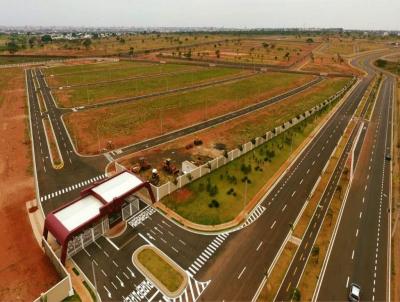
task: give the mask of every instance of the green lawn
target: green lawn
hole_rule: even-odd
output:
[[[153,250],[149,248],[139,251],[138,258],[139,262],[150,271],[153,276],[157,278],[170,292],[174,292],[178,290],[184,280],[183,276]]]
[[[109,100],[158,92],[176,88],[188,86],[197,84],[201,82],[214,80],[244,72],[240,69],[224,68],[218,68],[212,67],[210,68],[203,68],[196,71],[189,71],[174,75],[167,75],[159,77],[130,80],[126,81],[99,85],[100,86],[78,87],[65,90],[55,90],[54,93],[60,104],[66,107],[80,106],[89,104],[100,103]],[[67,95],[66,99],[62,95]]]
[[[375,64],[377,67],[385,69],[395,74],[400,75],[400,61],[398,62],[390,61],[379,59],[375,62]]]
[[[156,74],[200,69],[202,67],[172,64],[153,64],[134,62],[122,62],[118,63],[96,64],[85,64],[74,66],[74,69],[64,69],[64,73],[56,74],[57,70],[49,69],[46,70],[47,79],[50,86],[63,86],[80,84],[93,83],[101,81],[105,81],[122,79],[130,77]],[[58,67],[58,72],[62,72],[61,71]]]
[[[317,114],[317,118],[309,118],[286,132],[281,134],[250,152],[214,171],[208,175],[189,184],[180,190],[186,191],[183,195],[179,190],[161,200],[163,203],[183,217],[193,222],[206,225],[215,225],[227,222],[232,220],[241,212],[244,207],[267,182],[288,158],[294,149],[296,149],[311,132],[320,121],[321,117],[329,110],[325,109]]]

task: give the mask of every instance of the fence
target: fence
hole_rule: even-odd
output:
[[[115,58],[95,57],[88,57],[86,58],[78,58],[58,59],[51,59],[42,61],[38,61],[22,63],[0,65],[0,69],[3,68],[25,67],[37,66],[44,65],[48,63],[58,63],[79,61],[96,60],[108,61],[115,62],[119,61],[119,58]]]
[[[68,257],[71,257],[93,242],[105,233],[109,229],[109,225],[108,220],[107,218],[102,220],[102,221],[91,228],[87,229],[82,233],[74,237],[68,242],[68,246],[67,253]]]
[[[150,185],[157,201],[168,195],[178,189],[199,178],[228,163],[252,150],[256,147],[268,141],[299,123],[322,109],[338,98],[344,95],[355,82],[356,78],[353,78],[351,82],[335,94],[314,107],[284,123],[284,124],[276,127],[271,131],[266,132],[262,137],[258,137],[249,142],[246,143],[231,151],[226,153],[225,156],[220,156],[193,170],[189,173],[177,177],[174,182],[170,181],[160,186]],[[123,169],[121,165],[116,163],[117,169]]]
[[[59,282],[47,291],[41,294],[39,298],[33,301],[36,302],[40,302],[44,301],[49,302],[58,302],[73,294],[73,289],[71,279],[69,274],[65,268],[61,263],[59,259],[50,246],[46,240],[42,237],[42,245],[46,254],[54,266],[56,270],[59,274],[61,278]]]

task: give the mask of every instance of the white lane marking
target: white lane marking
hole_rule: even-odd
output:
[[[273,229],[276,223],[276,219],[271,226],[270,229]]]
[[[246,269],[246,267],[244,267],[239,275],[237,279],[240,279],[242,275]]]
[[[261,241],[258,246],[256,250],[257,252],[263,243],[263,241]]]
[[[282,209],[282,212],[284,212],[287,206],[287,205],[286,203]]]
[[[349,280],[349,275],[347,278],[346,284],[346,288],[348,288]]]

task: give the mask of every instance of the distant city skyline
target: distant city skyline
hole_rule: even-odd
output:
[[[400,0],[382,0],[378,1],[364,0],[338,0],[334,1],[322,0],[203,0],[148,0],[144,2],[137,2],[130,0],[109,1],[103,0],[69,1],[51,0],[0,0],[2,11],[0,26],[69,26],[108,27],[114,26],[159,27],[216,27],[239,28],[299,28],[304,27],[357,29],[362,30],[400,30],[400,20],[398,15],[400,11]]]

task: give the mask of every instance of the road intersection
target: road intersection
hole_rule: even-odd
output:
[[[122,237],[114,238],[101,237],[71,258],[81,271],[97,289],[102,301],[117,300],[133,301],[150,300],[171,300],[166,297],[133,266],[131,260],[132,252],[142,245],[150,244],[159,248],[187,272],[190,278],[188,286],[177,301],[252,300],[273,266],[277,254],[291,233],[291,227],[308,201],[313,190],[360,102],[376,70],[364,67],[368,73],[349,95],[347,99],[332,116],[293,162],[272,189],[260,202],[241,228],[211,235],[194,233],[169,220],[161,213],[142,204],[141,211],[129,219],[127,229]],[[371,121],[362,135],[365,142],[358,150],[359,161],[370,165],[358,165],[346,206],[319,290],[316,300],[342,300],[346,298],[346,280],[361,282],[365,299],[384,300],[388,298],[386,284],[388,256],[387,246],[389,200],[390,164],[384,159],[391,147],[391,110],[393,79],[388,75],[383,82]],[[38,196],[46,213],[77,196],[81,188],[105,177],[103,172],[108,160],[104,155],[85,157],[76,154],[69,135],[62,121],[63,110],[58,108],[40,70],[27,70],[26,74],[37,178],[39,189]],[[243,115],[300,92],[319,82],[321,77],[313,82],[282,95],[224,116],[121,149],[123,154],[147,148]],[[320,208],[316,212],[314,227],[308,229],[299,249],[305,249],[296,261],[305,264],[307,255],[326,211],[344,165],[345,154],[332,177]],[[63,170],[53,170],[49,157],[49,151],[45,146],[45,133],[40,121],[45,114],[53,125],[64,163]],[[291,278],[283,282],[276,300],[287,300],[300,277],[302,270],[292,267]],[[46,113],[40,110],[37,91],[42,93],[47,109]],[[346,148],[349,152],[354,134]],[[364,271],[364,264],[368,262],[368,268]],[[361,59],[357,59],[354,64],[360,64]],[[345,252],[352,257],[342,257]],[[367,59],[372,60],[376,57],[371,55]],[[336,283],[338,288],[333,288],[332,283]],[[371,240],[371,232],[376,236]]]

